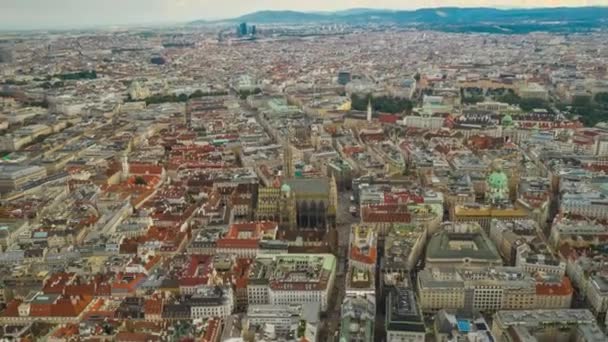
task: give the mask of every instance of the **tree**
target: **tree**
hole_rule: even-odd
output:
[[[589,96],[574,96],[572,100],[572,105],[578,107],[582,107],[589,106],[591,103],[591,97]]]
[[[251,90],[240,90],[239,93],[240,98],[244,100],[245,99],[249,96],[252,95],[260,94],[262,92],[261,88],[256,87],[255,89]]]
[[[546,100],[539,98],[522,98],[516,94],[511,92],[507,92],[506,94],[496,97],[496,101],[507,103],[513,105],[517,105],[524,111],[531,111],[534,109],[543,108],[549,110],[550,108],[549,104]]]
[[[53,76],[64,80],[69,80],[90,79],[95,79],[97,78],[97,74],[95,70],[90,70],[92,71],[83,71],[71,73],[61,74]]]
[[[197,90],[191,94],[189,98],[191,99],[194,98],[200,98],[204,96],[204,92],[203,94],[202,90],[199,89]]]
[[[595,102],[602,104],[608,104],[608,92],[599,92],[601,93],[597,93],[594,98]]]
[[[547,101],[539,98],[531,98],[529,99],[521,99],[519,103],[520,108],[525,111],[530,111],[534,109],[541,108],[545,108],[549,107]]]
[[[521,98],[519,96],[512,92],[509,92],[501,96],[496,97],[496,100],[500,102],[507,103],[512,105],[519,104],[519,103],[521,100]]]
[[[475,104],[481,102],[482,102],[486,99],[485,98],[484,96],[476,95],[472,95],[474,96],[464,97],[462,99],[463,104]]]
[[[367,110],[368,103],[371,99],[372,106],[375,111],[390,113],[399,113],[403,112],[410,113],[413,108],[413,103],[409,100],[404,98],[400,98],[383,96],[375,98],[370,93],[364,96],[360,96],[356,94],[351,94],[351,107],[356,110],[364,111]]]
[[[25,81],[18,81],[13,79],[9,79],[4,81],[4,84],[11,85],[25,85],[28,83]]]

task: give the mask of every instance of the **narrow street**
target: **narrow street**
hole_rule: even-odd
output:
[[[349,242],[350,228],[353,223],[359,222],[359,217],[352,216],[349,210],[351,204],[350,197],[353,193],[349,191],[339,192],[338,199],[338,210],[336,214],[336,218],[338,235],[338,244],[339,246],[337,255],[338,261],[334,291],[330,299],[324,328],[321,334],[320,340],[331,342],[338,341],[341,315],[341,307],[345,294],[345,287],[346,283],[345,277],[347,269],[347,255]]]

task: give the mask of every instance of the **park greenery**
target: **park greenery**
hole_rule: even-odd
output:
[[[594,126],[600,122],[608,121],[608,92],[598,93],[593,97],[589,95],[574,96],[570,103],[553,103],[547,100],[539,98],[522,98],[514,92],[509,90],[485,94],[489,97],[496,101],[518,106],[525,112],[530,112],[536,109],[544,109],[553,114],[555,107],[563,112],[567,117],[572,118],[576,117],[586,126]],[[461,90],[461,99],[463,104],[473,104],[484,101],[486,97],[477,88],[469,88],[465,91]]]
[[[374,97],[368,94],[364,96],[355,94],[351,94],[351,105],[352,109],[362,111],[367,110],[368,102],[371,100],[372,107],[374,111],[389,113],[401,113],[403,112],[410,113],[413,107],[413,104],[410,100],[403,98],[390,97],[386,96]]]
[[[240,99],[245,99],[249,96],[251,95],[255,95],[260,93],[263,91],[259,88],[256,88],[252,90],[241,90],[238,92],[239,94]]]
[[[495,97],[497,101],[510,104],[519,106],[523,111],[531,111],[535,109],[546,109],[549,111],[551,111],[550,105],[548,101],[540,98],[523,98],[516,94],[511,92],[508,92],[503,95]]]
[[[97,78],[97,74],[95,70],[90,70],[92,71],[84,71],[69,73],[60,74],[49,77],[52,78],[58,78],[62,80],[74,80],[91,79],[95,79]]]
[[[573,98],[570,106],[559,105],[560,109],[564,110],[572,116],[577,116],[582,123],[586,126],[594,126],[601,122],[608,122],[608,93],[597,93],[592,99],[591,96],[580,96]]]
[[[152,104],[166,103],[185,102],[192,99],[200,98],[210,96],[219,96],[229,94],[225,91],[205,92],[198,90],[189,95],[183,93],[178,95],[174,94],[168,94],[164,95],[162,94],[158,94],[152,95],[142,100],[146,102],[147,105]],[[137,101],[130,98],[127,101],[132,102]]]
[[[462,103],[465,104],[474,104],[485,101],[485,97],[480,95],[472,95],[474,96],[463,97],[462,99]]]
[[[608,106],[608,92],[600,92],[602,93],[597,93],[594,98],[595,102],[599,104],[604,106]]]
[[[566,114],[570,118],[578,117],[581,122],[586,126],[595,126],[598,122],[608,121],[608,93],[598,93],[593,97],[586,95],[573,97],[570,104],[562,103],[555,104],[555,107]],[[545,109],[553,113],[553,107],[550,102],[543,99],[535,98],[523,98],[513,93],[507,93],[494,99],[498,101],[514,105],[518,105],[522,110],[528,112],[534,109]]]

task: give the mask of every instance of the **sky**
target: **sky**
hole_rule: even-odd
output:
[[[147,0],[146,0],[0,0],[0,29],[27,29],[72,28],[117,25],[171,23],[202,19],[216,19],[229,18],[260,10],[291,10],[314,11],[342,10],[352,8],[417,9],[417,8],[450,6],[469,7],[477,6],[506,8],[523,7],[540,7],[608,5],[608,0]]]

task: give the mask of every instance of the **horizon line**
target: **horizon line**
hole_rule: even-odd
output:
[[[241,17],[261,12],[288,12],[314,14],[324,15],[353,10],[372,10],[396,12],[413,12],[421,10],[452,9],[491,9],[504,11],[517,10],[556,9],[597,8],[608,8],[608,4],[604,5],[576,5],[570,6],[566,5],[554,6],[516,6],[512,7],[498,6],[494,7],[490,6],[441,6],[409,8],[366,7],[351,7],[340,9],[323,11],[288,9],[261,9],[240,14],[229,17],[215,18],[207,18],[176,20],[154,20],[142,22],[134,22],[98,24],[92,23],[88,25],[54,25],[37,27],[14,27],[12,28],[0,26],[0,33],[9,33],[13,32],[18,33],[44,31],[61,31],[84,30],[97,30],[117,28],[141,28],[155,26],[177,26],[194,22],[203,22],[218,23],[236,20]]]

